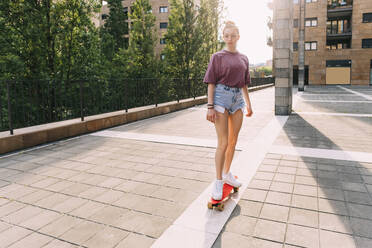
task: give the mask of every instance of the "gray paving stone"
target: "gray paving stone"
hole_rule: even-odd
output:
[[[255,179],[251,180],[251,181],[248,186],[250,188],[256,189],[269,190],[271,183],[271,181],[265,180],[260,180]]]
[[[42,233],[56,237],[59,237],[64,233],[73,227],[79,224],[82,220],[80,219],[68,216],[62,216],[58,219],[53,221],[49,224],[43,227],[39,230]]]
[[[347,203],[348,208],[350,212],[350,216],[357,217],[361,218],[368,219],[372,220],[372,206],[370,205],[363,205],[351,203]]]
[[[77,248],[78,246],[73,245],[67,242],[62,241],[57,239],[55,239],[49,243],[45,246],[42,247],[45,248]]]
[[[319,211],[324,212],[335,214],[344,215],[348,215],[348,213],[346,207],[345,202],[339,201],[330,200],[326,199],[320,199],[319,197],[318,201],[319,207]]]
[[[265,203],[262,208],[260,215],[261,220],[262,219],[266,219],[281,222],[287,222],[289,211],[289,207],[286,207],[277,205],[267,204]]]
[[[297,245],[297,246],[313,248],[318,248],[319,246],[319,233],[318,229],[288,224],[285,240],[286,244]]]
[[[291,194],[277,192],[269,191],[266,199],[265,202],[275,204],[286,206],[290,206],[291,200]]]
[[[273,180],[275,181],[291,183],[293,184],[295,181],[295,175],[286,174],[276,173]]]
[[[48,236],[36,233],[33,233],[29,235],[13,244],[14,245],[9,246],[9,248],[23,248],[30,247],[35,248],[44,247],[44,245],[50,242],[53,238],[52,238]]]
[[[290,174],[296,174],[297,168],[295,167],[288,167],[284,166],[280,166],[277,168],[277,172],[279,173]]]
[[[255,231],[254,236],[260,238],[279,242],[283,242],[286,230],[286,224],[267,220],[258,219],[255,229]]]
[[[357,247],[360,248],[367,248],[372,247],[372,239],[358,237],[354,237],[354,238],[356,241]]]
[[[334,200],[344,201],[345,200],[343,191],[338,189],[328,188],[322,187],[318,187],[318,196],[321,198],[329,199]]]
[[[298,195],[293,195],[292,197],[291,206],[293,207],[306,209],[318,211],[318,202],[317,198],[313,197]]]
[[[245,216],[241,215],[236,216],[232,215],[226,223],[224,227],[224,229],[228,232],[249,236],[253,235],[255,226],[257,219],[255,218]]]
[[[37,207],[31,206],[25,206],[25,207],[2,218],[5,221],[9,223],[16,224],[18,224],[29,219],[42,212],[42,209]]]
[[[70,212],[70,214],[81,218],[87,218],[94,214],[95,213],[103,209],[106,205],[101,203],[92,201],[89,201],[84,204]]]
[[[12,227],[0,233],[0,247],[6,247],[18,241],[32,233],[32,231],[22,228],[15,226]]]
[[[294,224],[311,227],[316,228],[318,228],[319,225],[318,220],[318,212],[314,211],[307,210],[294,208],[291,208],[290,211],[289,216],[288,223]]]
[[[322,230],[320,230],[320,246],[322,247],[337,248],[341,247],[350,248],[357,248],[357,246],[352,236],[347,234],[343,234]]]
[[[33,230],[37,230],[50,223],[56,220],[62,216],[63,215],[58,214],[58,213],[47,210],[43,210],[41,213],[33,217],[28,219],[25,221],[20,223],[19,225]]]
[[[228,247],[232,247],[243,248],[250,246],[252,242],[252,238],[250,237],[245,236],[229,232],[226,231],[226,232],[221,233],[213,245],[212,248]]]
[[[298,184],[294,184],[294,188],[293,193],[295,194],[309,196],[317,197],[317,187],[306,185]]]
[[[262,202],[265,201],[268,191],[255,189],[246,189],[246,190],[243,194],[241,199],[249,200],[254,201],[258,201]]]
[[[82,245],[86,241],[92,237],[98,232],[103,230],[105,226],[101,224],[97,224],[93,222],[87,221],[83,221],[78,224],[63,234],[60,238],[67,241],[77,244]]]
[[[363,204],[367,204],[372,205],[372,201],[370,195],[366,193],[356,192],[348,191],[344,191],[345,195],[346,201],[356,203]]]
[[[244,200],[240,200],[238,203],[237,207],[235,209],[239,208],[240,206],[240,212],[243,216],[244,215],[252,217],[258,217],[261,211],[263,204],[264,203],[251,201]]]
[[[350,224],[349,217],[331,214],[325,213],[319,213],[319,227],[322,229],[343,233],[349,234],[353,234],[353,232]]]
[[[286,193],[292,193],[293,191],[293,184],[285,183],[281,182],[277,182],[275,181],[271,183],[270,190],[275,191]]]
[[[106,228],[98,232],[91,238],[82,245],[93,248],[111,248],[116,247],[117,244],[122,240],[127,237],[130,233],[119,229],[110,227],[106,227]]]
[[[257,172],[254,177],[255,179],[262,180],[267,180],[271,181],[273,179],[274,175],[274,173],[270,172]]]
[[[350,220],[351,226],[355,235],[356,235],[367,238],[372,238],[372,221],[368,220],[351,217]]]
[[[106,206],[97,211],[95,211],[95,213],[89,216],[89,220],[90,219],[94,221],[108,225],[110,225],[114,223],[120,218],[128,212],[130,210],[112,206]]]
[[[9,201],[9,202],[5,204],[0,207],[0,218],[2,218],[21,209],[25,207],[27,205],[17,202],[13,201]]]

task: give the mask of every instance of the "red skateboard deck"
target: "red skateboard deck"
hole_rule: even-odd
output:
[[[217,210],[222,211],[224,210],[224,203],[229,199],[232,192],[234,192],[232,193],[238,192],[239,188],[231,186],[231,185],[225,183],[223,186],[223,195],[221,200],[216,200],[212,198],[209,200],[208,205],[207,205],[209,209],[217,208]]]

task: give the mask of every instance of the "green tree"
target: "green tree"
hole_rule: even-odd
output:
[[[109,14],[101,31],[102,32],[101,36],[103,40],[103,47],[105,54],[110,61],[120,49],[128,49],[128,38],[124,36],[128,34],[128,9],[124,9],[122,4],[122,0],[108,0],[107,2],[109,10]]]
[[[155,23],[156,17],[152,13],[152,8],[148,0],[138,0],[134,2],[130,16],[131,22],[129,46],[126,51],[121,50],[121,54],[128,60],[126,69],[128,76],[132,78],[147,78],[156,77],[157,75],[156,65],[157,65],[154,52],[155,42],[157,41],[157,37],[155,27]]]

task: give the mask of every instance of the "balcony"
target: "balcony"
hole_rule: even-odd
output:
[[[336,0],[329,0],[328,3],[328,17],[330,18],[334,17],[351,16],[352,14],[353,5],[353,1],[351,0],[340,0],[334,1]]]

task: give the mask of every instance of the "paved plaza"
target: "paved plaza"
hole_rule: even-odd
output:
[[[253,117],[244,119],[232,170],[243,180],[243,187],[228,203],[224,212],[207,209],[209,190],[215,176],[214,159],[216,136],[213,125],[205,120],[206,106],[199,106],[58,142],[1,157],[0,162],[0,247],[45,248],[90,247],[105,248],[140,247],[203,247],[292,248],[296,247],[345,248],[372,248],[372,87],[345,86],[321,87],[312,86],[299,93],[294,89],[294,113],[288,117],[274,117],[274,87],[250,93],[254,113]]]

